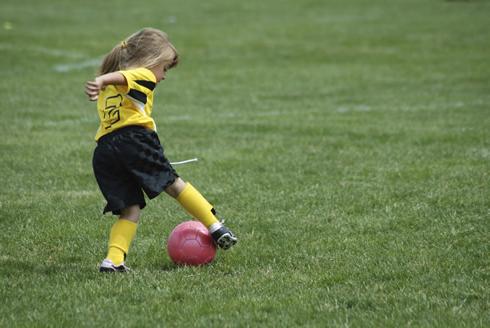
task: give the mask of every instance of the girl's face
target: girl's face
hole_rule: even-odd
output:
[[[165,79],[166,74],[167,70],[167,64],[163,62],[156,66],[150,69],[154,74],[156,78],[157,83]]]

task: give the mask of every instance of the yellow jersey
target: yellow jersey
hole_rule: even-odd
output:
[[[156,78],[153,72],[146,68],[136,68],[127,70],[119,71],[126,79],[128,85],[108,85],[105,89],[100,92],[97,103],[98,114],[100,120],[100,124],[94,140],[98,140],[101,137],[125,126],[136,125],[142,126],[156,131],[156,125],[151,116],[153,103],[153,91],[156,85]]]

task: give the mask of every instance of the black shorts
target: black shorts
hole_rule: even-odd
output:
[[[100,138],[94,151],[93,160],[93,169],[99,187],[107,202],[103,213],[111,211],[115,214],[120,214],[123,209],[133,205],[138,205],[143,209],[146,205],[143,190],[150,199],[159,195],[163,190],[174,182],[178,176],[168,160],[164,155],[163,148],[155,132],[139,126],[128,126],[115,131]]]

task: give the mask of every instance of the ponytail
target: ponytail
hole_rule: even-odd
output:
[[[122,53],[126,47],[123,43],[121,43],[113,48],[104,58],[98,72],[99,77],[101,75],[120,70],[121,68]]]
[[[163,62],[167,63],[167,69],[176,66],[178,62],[178,55],[174,46],[170,43],[166,34],[159,30],[152,28],[145,28],[133,34],[117,45],[105,56],[101,65],[98,71],[99,76],[105,74],[131,68],[142,67],[151,68]]]

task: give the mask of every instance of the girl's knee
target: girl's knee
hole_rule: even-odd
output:
[[[165,189],[165,191],[166,193],[174,198],[177,198],[180,193],[184,190],[186,183],[179,177],[169,186]]]
[[[122,210],[119,218],[121,219],[125,219],[133,222],[138,223],[140,215],[141,210],[139,205],[132,205]]]

